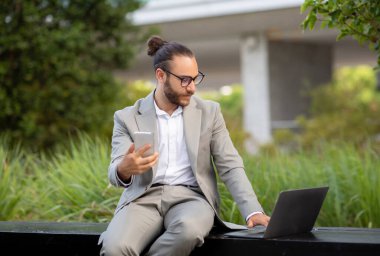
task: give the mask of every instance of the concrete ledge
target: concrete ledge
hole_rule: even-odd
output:
[[[0,222],[0,248],[9,254],[0,253],[3,255],[82,255],[99,255],[100,246],[97,245],[98,239],[100,235],[106,228],[108,224],[102,223],[66,223],[44,222]]]
[[[209,236],[205,238],[205,243],[201,248],[196,248],[191,255],[195,256],[206,255],[216,255],[220,256],[241,255],[351,255],[380,255],[380,229],[344,228],[319,228],[312,233],[295,236],[264,240],[260,239],[246,239],[228,238],[223,235],[224,230],[213,229]],[[99,236],[107,227],[107,223],[65,223],[43,222],[0,222],[0,247],[3,255],[99,255],[100,246],[97,243]]]

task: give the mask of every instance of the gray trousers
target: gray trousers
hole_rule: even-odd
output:
[[[201,246],[212,227],[215,213],[204,197],[194,189],[182,186],[174,186],[164,185],[150,188],[143,196],[130,203],[115,214],[106,231],[102,234],[101,239],[103,243],[100,254],[109,256],[114,255],[139,255],[146,252],[146,255],[163,255],[167,256],[172,255],[189,255],[196,246]]]

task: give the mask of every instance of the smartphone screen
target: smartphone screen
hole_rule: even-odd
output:
[[[134,132],[134,139],[135,147],[135,151],[139,150],[140,148],[147,144],[151,144],[151,148],[143,154],[144,157],[152,155],[154,151],[154,137],[152,132]]]

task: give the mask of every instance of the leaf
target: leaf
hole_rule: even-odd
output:
[[[368,35],[368,34],[372,27],[371,24],[364,24],[363,29],[363,31],[362,32],[367,35]]]
[[[331,22],[334,24],[336,24],[339,17],[339,12],[337,11],[332,11],[334,12],[330,12],[330,14],[329,14],[331,18]]]
[[[329,0],[327,4],[327,6],[330,12],[332,12],[336,10],[336,5],[337,7],[336,0]]]
[[[305,2],[301,5],[300,10],[301,14],[302,13],[308,8],[313,6],[313,0],[305,0]]]
[[[347,31],[341,31],[339,35],[337,36],[336,40],[338,41],[347,36],[348,35]]]
[[[308,28],[309,20],[307,17],[301,24],[301,26],[304,30]]]
[[[325,28],[329,25],[330,20],[323,20],[321,23],[320,28],[324,29]]]
[[[317,20],[316,11],[315,12],[314,10],[310,12],[309,17],[309,29],[312,30],[313,30],[314,27]]]
[[[379,51],[380,49],[380,40],[378,40],[374,45],[374,49],[375,51]]]

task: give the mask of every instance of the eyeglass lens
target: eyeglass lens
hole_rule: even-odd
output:
[[[203,79],[204,75],[201,73],[199,73],[197,77],[194,78],[194,80],[190,77],[183,77],[182,80],[181,85],[183,86],[187,86],[193,81],[194,81],[195,86],[196,85],[198,85]]]

